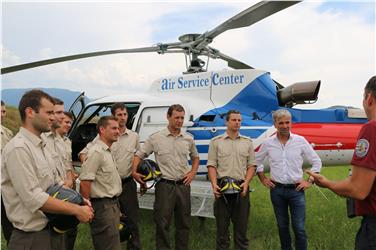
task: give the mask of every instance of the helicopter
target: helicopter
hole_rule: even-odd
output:
[[[361,110],[348,107],[340,107],[311,110],[294,108],[298,104],[309,104],[317,101],[321,84],[320,80],[293,83],[286,87],[272,78],[269,72],[257,69],[243,62],[225,54],[210,45],[216,37],[229,30],[247,27],[257,23],[265,18],[296,4],[301,1],[262,1],[248,8],[212,29],[201,34],[185,34],[180,36],[177,42],[161,43],[147,47],[92,52],[55,58],[1,68],[2,75],[37,67],[74,60],[114,54],[147,53],[167,54],[180,53],[185,56],[186,69],[181,75],[161,77],[152,84],[148,92],[137,94],[114,95],[101,98],[86,104],[83,95],[79,96],[70,109],[75,118],[69,135],[73,146],[72,154],[73,160],[78,160],[78,152],[97,135],[96,122],[99,116],[109,115],[111,105],[117,102],[122,102],[127,106],[128,116],[127,127],[137,132],[140,136],[141,143],[151,134],[167,126],[166,111],[171,104],[180,103],[185,107],[186,120],[182,128],[193,135],[200,157],[200,164],[198,175],[207,175],[206,167],[208,147],[211,138],[223,133],[226,129],[225,115],[228,110],[235,109],[242,113],[242,126],[239,133],[251,137],[257,150],[264,140],[275,133],[272,117],[272,112],[283,107],[291,112],[293,121],[292,132],[304,136],[320,156],[324,165],[340,165],[349,164],[355,147],[357,136],[362,125],[367,122],[366,116]],[[208,71],[208,61],[218,59],[225,61],[231,70]]]

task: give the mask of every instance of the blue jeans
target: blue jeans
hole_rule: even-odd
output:
[[[270,194],[278,226],[281,248],[282,250],[292,249],[291,243],[291,239],[289,225],[289,215],[288,211],[290,208],[290,212],[293,229],[295,236],[295,250],[307,250],[307,236],[305,230],[305,196],[304,191],[297,191],[293,188],[289,188],[276,186],[275,188],[271,189]]]

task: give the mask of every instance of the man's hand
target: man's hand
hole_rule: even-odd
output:
[[[187,186],[190,185],[196,174],[196,172],[192,170],[190,171],[185,175],[184,174],[183,181],[184,179],[183,183]]]
[[[249,183],[247,182],[243,182],[240,186],[242,189],[241,196],[243,197],[247,196],[246,195],[249,191]]]
[[[75,215],[78,220],[83,223],[87,223],[91,222],[94,216],[93,208],[85,205],[86,206],[79,206],[78,205],[77,210]]]
[[[302,180],[296,188],[296,191],[299,191],[309,189],[307,188],[311,187],[312,183],[309,182],[305,180]]]
[[[92,204],[91,204],[90,200],[89,200],[85,198],[83,198],[84,202],[84,204],[92,208]]]
[[[314,183],[321,187],[327,188],[328,186],[328,182],[329,182],[327,178],[322,175],[315,173],[309,170],[306,170],[306,173],[312,177],[314,178]]]
[[[217,184],[217,183],[213,184],[212,183],[212,187],[213,193],[215,197],[215,198],[219,198],[221,196],[220,189],[220,188]]]
[[[73,188],[73,184],[74,184],[72,179],[66,179],[64,182],[64,186],[65,186],[71,189]]]
[[[132,171],[132,176],[139,184],[144,185],[145,185],[145,182],[141,179],[145,177],[145,176],[141,174],[134,171]]]
[[[142,196],[147,192],[147,188],[146,184],[141,184],[140,187],[140,196]]]
[[[263,181],[261,181],[264,186],[270,189],[274,188],[275,186],[275,185],[270,178],[265,177],[265,178],[261,180]]]

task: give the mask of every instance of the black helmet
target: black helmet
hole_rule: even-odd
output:
[[[64,233],[69,230],[75,227],[79,224],[79,220],[75,216],[59,214],[45,213],[45,214],[49,220],[49,224],[54,231],[58,233]],[[48,188],[46,192],[52,197],[63,201],[67,201],[76,204],[80,205],[84,205],[84,201],[82,196],[75,190],[63,187],[62,185],[54,184]]]
[[[130,240],[131,236],[131,234],[129,226],[129,221],[127,215],[122,214],[120,218],[119,231],[120,237],[120,241],[122,242]]]
[[[225,177],[221,178],[219,183],[220,191],[223,194],[236,194],[240,192],[241,192],[242,188],[240,186],[240,182],[230,177]]]
[[[138,169],[138,173],[144,175],[143,180],[143,181],[148,182],[146,181],[156,180],[158,181],[161,177],[162,174],[157,163],[152,160],[148,159],[145,159],[139,164]]]

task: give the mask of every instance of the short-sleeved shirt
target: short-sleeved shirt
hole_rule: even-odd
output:
[[[66,174],[67,170],[71,170],[71,167],[66,165],[66,164],[63,159],[67,153],[66,150],[65,144],[61,136],[56,133],[50,132],[45,132],[47,133],[42,133],[41,136],[42,140],[46,143],[47,148],[50,152],[53,157],[55,162],[55,166],[57,166],[57,170],[61,179],[65,180],[66,178]]]
[[[80,180],[85,180],[92,181],[91,185],[91,189],[90,198],[110,198],[121,195],[122,188],[121,181],[116,164],[110,149],[103,141],[99,139],[89,148],[88,152],[88,156],[87,160],[83,163],[82,167],[82,171],[80,175]]]
[[[208,160],[207,165],[211,166],[216,168],[218,178],[229,177],[239,180],[244,180],[247,172],[247,168],[251,166],[255,166],[255,156],[254,149],[252,141],[249,137],[243,136],[239,134],[235,139],[231,139],[226,132],[223,134],[213,138],[210,142],[208,154]]]
[[[13,136],[13,132],[7,128],[5,126],[1,125],[1,151],[5,146],[9,141],[10,141]]]
[[[132,164],[135,152],[140,148],[139,141],[139,137],[137,133],[127,129],[111,147],[111,151],[117,164],[120,177],[123,179],[130,176],[132,171]]]
[[[34,232],[42,230],[47,224],[48,220],[44,214],[40,209],[48,199],[49,195],[45,192],[47,188],[56,183],[63,184],[51,166],[55,163],[48,149],[46,149],[45,144],[40,138],[21,126],[19,133],[5,146],[2,156],[1,176],[2,194],[7,215],[14,227],[27,232]]]
[[[376,172],[376,124],[376,120],[371,120],[363,126],[359,134],[358,139],[354,153],[351,163],[354,167],[362,167],[371,169]],[[356,215],[376,215],[376,182],[374,181],[373,185],[369,194],[364,200],[356,200],[355,203]]]
[[[172,135],[168,129],[166,128],[149,136],[148,138],[142,146],[137,152],[136,155],[143,159],[150,155],[150,154],[154,152],[157,163],[161,171],[163,178],[170,180],[181,180],[190,170],[188,166],[188,155],[191,159],[199,157],[195,144],[193,137],[189,133],[182,132],[177,136]]]
[[[72,161],[72,143],[70,139],[66,136],[65,136],[63,137],[62,137],[64,144],[65,151],[65,155],[63,156],[63,160],[66,166],[67,171],[69,169],[73,170]]]

